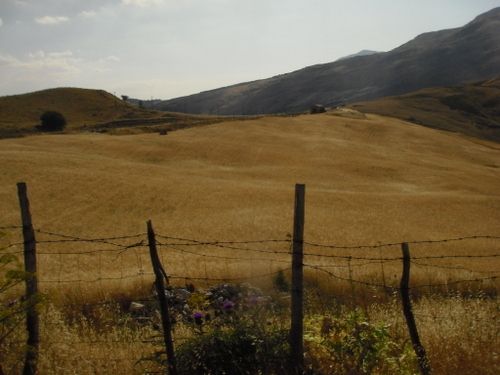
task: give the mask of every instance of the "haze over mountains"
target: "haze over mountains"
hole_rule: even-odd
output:
[[[398,95],[428,87],[458,85],[465,82],[482,80],[500,76],[500,7],[480,15],[463,27],[422,34],[392,51],[342,59],[331,63],[315,65],[293,72],[261,80],[243,83],[157,103],[151,106],[156,109],[183,112],[229,115],[234,114],[251,114],[290,113],[306,111],[312,104],[319,103],[330,106],[394,95]]]

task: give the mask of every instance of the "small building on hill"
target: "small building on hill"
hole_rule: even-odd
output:
[[[311,105],[310,113],[313,114],[324,113],[326,112],[326,108],[322,105],[320,104],[316,104],[312,106]]]

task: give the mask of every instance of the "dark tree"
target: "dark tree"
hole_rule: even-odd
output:
[[[58,112],[54,111],[47,111],[42,114],[40,118],[41,124],[39,129],[43,131],[58,131],[63,130],[66,125],[66,120],[62,114]]]

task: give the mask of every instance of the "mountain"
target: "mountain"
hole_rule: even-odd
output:
[[[348,59],[355,57],[363,56],[367,56],[379,53],[383,53],[379,51],[366,50],[362,50],[357,53],[345,56],[338,59],[335,61],[340,61]]]
[[[157,103],[154,109],[194,113],[239,114],[290,113],[306,111],[312,104],[319,103],[330,106],[393,95],[399,95],[427,87],[456,85],[468,81],[475,81],[492,78],[500,75],[500,7],[481,15],[463,27],[427,33],[421,35],[401,46],[388,52],[350,58],[330,63],[311,66],[294,72],[256,81],[243,83]]]
[[[400,96],[388,97],[366,102],[352,104],[350,108],[366,113],[370,113],[393,117],[401,119],[428,127],[455,132],[483,139],[500,142],[500,78],[493,79],[455,87],[428,88]]]

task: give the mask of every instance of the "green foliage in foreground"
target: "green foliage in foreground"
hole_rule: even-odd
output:
[[[308,317],[306,324],[307,333],[305,338],[308,348],[306,354],[312,361],[311,368],[319,370],[318,373],[325,374],[413,374],[415,369],[415,362],[413,348],[408,344],[401,344],[391,337],[389,330],[389,325],[371,323],[360,310],[353,310],[336,317],[328,317],[312,316]]]
[[[178,348],[176,352],[178,364],[179,374],[286,374],[287,356],[288,350],[287,339],[288,331],[270,327],[266,329],[250,324],[246,321],[241,321],[230,326],[222,327],[214,327],[202,334],[196,335]]]
[[[21,265],[16,256],[9,253],[0,253],[0,351],[5,340],[18,323],[21,317],[18,316],[23,312],[26,304],[22,302],[19,298],[13,298],[9,299],[11,290],[26,279],[26,273],[21,269]],[[0,237],[4,237],[4,234],[0,232]]]
[[[26,279],[27,275],[22,269],[20,263],[15,255],[7,253],[0,252],[0,358],[4,358],[10,349],[8,340],[10,336],[14,331],[23,321],[25,308],[29,305],[27,301],[24,301],[13,293],[13,290]],[[0,362],[0,372],[2,372],[2,365]],[[4,234],[0,232],[0,238]]]
[[[288,341],[289,323],[287,314],[280,313],[272,298],[262,297],[259,303],[251,305],[225,299],[219,311],[195,311],[191,320],[183,325],[192,331],[185,341],[175,347],[179,374],[201,374],[218,375],[227,374],[242,375],[265,374],[290,374],[289,345]],[[411,345],[407,342],[392,337],[387,324],[371,323],[359,309],[343,312],[339,312],[337,316],[308,315],[305,321],[305,374],[347,374],[352,375],[385,374],[415,374],[416,364]],[[229,285],[223,285],[222,291],[239,288]],[[213,290],[206,298],[213,298]]]

